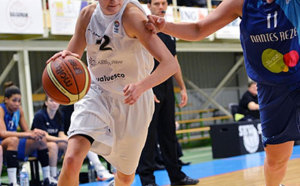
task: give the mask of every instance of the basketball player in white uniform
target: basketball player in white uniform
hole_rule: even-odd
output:
[[[84,98],[75,104],[75,110],[72,116],[71,121],[68,146],[58,184],[60,186],[73,186],[78,184],[80,168],[87,153],[90,149],[104,157],[118,170],[115,179],[115,186],[129,186],[134,179],[134,175],[147,134],[148,126],[151,120],[154,109],[154,96],[151,88],[166,80],[178,70],[178,64],[160,39],[145,28],[146,16],[137,0],[98,0],[97,4],[90,5],[82,10],[78,19],[74,35],[70,41],[67,49],[54,55],[49,61],[61,56],[73,55],[80,58],[87,46],[87,59],[92,78],[91,88]],[[153,58],[150,53],[161,62],[158,67],[152,74],[153,64]]]

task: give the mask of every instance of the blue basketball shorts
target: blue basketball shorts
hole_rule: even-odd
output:
[[[22,161],[25,161],[29,158],[25,156],[26,142],[26,138],[20,138],[19,141],[19,143],[17,151],[17,158]],[[0,139],[0,144],[1,144],[3,139]]]
[[[25,161],[27,161],[28,157],[28,156],[25,155],[26,145],[26,140],[28,139],[24,138],[20,138],[19,140],[18,151],[17,156],[18,160]]]
[[[26,142],[26,138],[20,138],[19,141],[19,143],[17,151],[17,158],[22,161],[26,161],[27,159],[27,157],[25,155]],[[3,139],[0,139],[0,144],[1,144]]]
[[[300,88],[293,88],[286,86],[273,86],[257,83],[258,91],[258,99],[260,107],[260,114],[262,130],[263,137],[262,138],[264,146],[268,144],[278,144],[283,143],[289,141],[293,141],[300,140]]]

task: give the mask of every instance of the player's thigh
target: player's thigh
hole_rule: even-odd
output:
[[[265,148],[266,155],[267,157],[267,161],[272,164],[277,162],[283,163],[288,161],[292,153],[294,144],[294,141],[288,141],[288,142],[277,144],[271,144],[273,145],[268,144]]]
[[[50,152],[51,151],[58,151],[58,144],[55,142],[47,142],[47,146]]]
[[[17,150],[19,142],[19,138],[15,137],[9,137],[4,139],[3,139],[1,143],[2,147],[6,150]]]
[[[77,161],[75,162],[82,164],[83,161],[85,157],[91,146],[91,142],[85,136],[79,135],[75,135],[71,137],[70,137],[68,141],[68,145],[67,150],[65,156],[65,160],[66,158],[70,160],[74,163],[72,160],[76,159]]]
[[[21,146],[24,146],[24,145],[22,145],[25,141],[25,151],[25,156],[27,156],[31,154],[36,150],[37,150],[39,145],[38,143],[43,143],[36,140],[30,139],[21,139],[20,143],[22,143],[19,146],[21,145]]]

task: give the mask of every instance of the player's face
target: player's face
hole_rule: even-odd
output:
[[[7,108],[9,112],[13,112],[17,111],[20,107],[21,103],[21,95],[19,94],[14,94],[9,98],[5,98],[5,103]]]
[[[166,0],[152,0],[151,3],[152,4],[147,4],[149,9],[150,9],[152,15],[161,16],[159,17],[164,17],[168,6],[168,4]]]
[[[108,15],[112,15],[118,13],[120,10],[123,4],[123,0],[98,0],[100,4],[100,6],[104,14]]]
[[[49,97],[45,103],[48,109],[52,111],[57,111],[59,107],[59,104],[55,102],[55,101],[50,98]]]

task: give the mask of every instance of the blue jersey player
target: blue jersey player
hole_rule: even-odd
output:
[[[267,186],[278,186],[282,180],[285,174],[288,160],[292,152],[294,141],[300,139],[299,107],[300,103],[300,66],[299,62],[300,44],[299,32],[300,33],[300,0],[223,0],[216,10],[211,13],[204,19],[195,23],[173,23],[167,22],[162,18],[154,16],[149,16],[149,22],[145,25],[154,32],[160,31],[185,40],[200,40],[211,34],[229,23],[240,16],[242,20],[240,25],[241,37],[241,41],[244,54],[244,59],[247,72],[250,78],[257,82],[258,90],[258,98],[260,110],[260,118],[262,123],[263,141],[266,153],[265,166],[265,180]]]
[[[18,160],[25,161],[29,155],[37,155],[38,160],[41,164],[44,178],[43,185],[56,185],[56,181],[50,177],[49,162],[48,149],[46,143],[46,135],[44,131],[37,129],[32,130],[34,131],[29,130],[27,123],[25,119],[24,112],[21,106],[21,93],[18,87],[11,85],[5,89],[4,98],[4,102],[0,104],[0,143],[3,148],[4,152],[4,157],[6,160],[8,177],[10,185],[14,186],[18,185],[16,176],[18,164]],[[22,132],[17,131],[18,127],[22,128]]]

